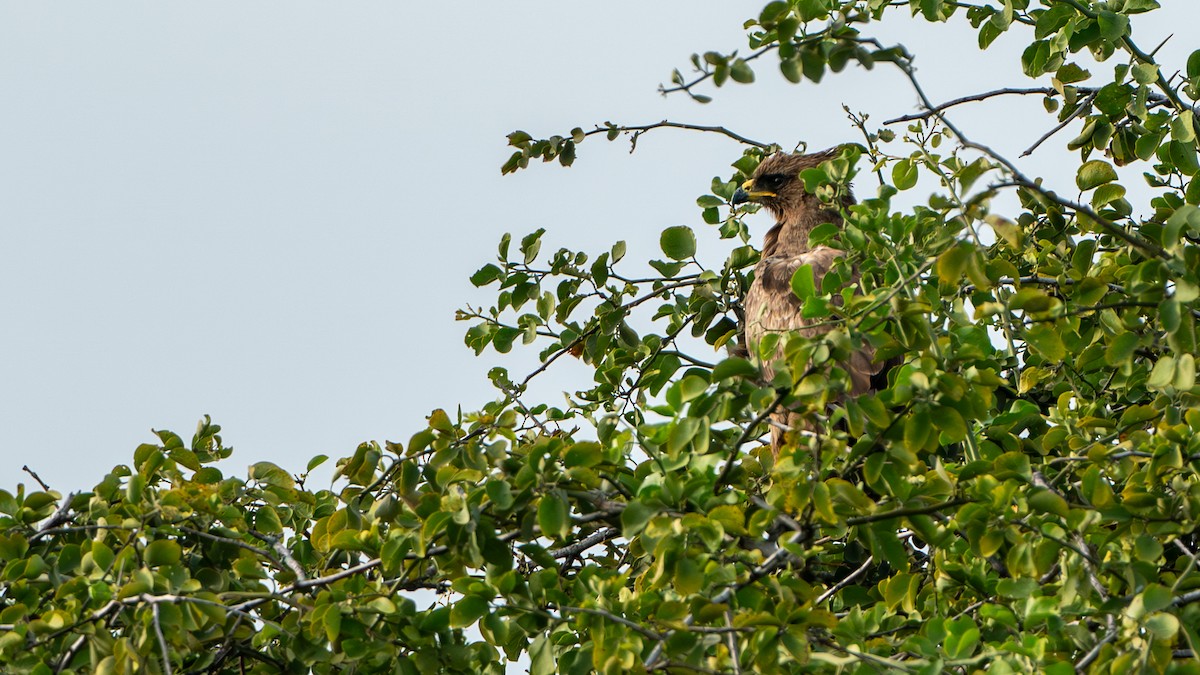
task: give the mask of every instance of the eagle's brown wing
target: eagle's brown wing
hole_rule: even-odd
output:
[[[819,289],[823,278],[843,252],[824,246],[793,256],[767,256],[756,265],[754,280],[743,301],[745,336],[752,356],[757,357],[757,344],[769,332],[788,333],[792,332],[811,337],[827,332],[828,327],[811,325],[801,314],[803,302],[792,293],[791,280],[797,269],[806,264],[812,267],[815,284]],[[871,377],[881,372],[884,366],[873,362],[874,350],[867,345],[853,354],[849,360],[841,364],[848,372],[851,382],[850,394],[855,396],[872,391]],[[794,427],[799,421],[795,415],[785,411],[772,416],[774,420],[788,427]],[[774,356],[764,361],[764,375],[769,381],[775,374],[769,363],[782,356],[782,341]],[[772,426],[773,449],[778,453],[784,436],[778,426]],[[851,283],[858,281],[855,273]]]

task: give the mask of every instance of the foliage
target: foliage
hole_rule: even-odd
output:
[[[819,286],[801,275],[793,283],[808,316],[831,327],[821,338],[789,337],[773,382],[761,381],[760,354],[737,355],[739,302],[757,254],[729,197],[773,146],[724,129],[668,122],[637,127],[612,124],[543,139],[515,131],[506,173],[539,159],[570,165],[588,137],[621,138],[669,126],[724,134],[747,147],[699,200],[700,218],[731,245],[719,269],[700,262],[693,228],[667,228],[649,277],[630,271],[622,242],[595,256],[565,249],[543,256],[540,231],[500,245],[499,257],[471,279],[498,290],[494,306],[462,310],[474,351],[538,344],[543,365],[522,378],[492,369],[499,400],[456,419],[439,410],[407,444],[366,444],[338,464],[339,490],[313,490],[278,467],[257,463],[242,480],[211,466],[229,452],[206,419],[189,447],[168,431],[88,493],[0,492],[0,557],[5,562],[0,612],[0,660],[6,672],[501,672],[504,659],[528,658],[532,672],[1020,671],[1199,671],[1200,390],[1196,387],[1196,319],[1200,314],[1200,170],[1193,102],[1200,98],[1200,50],[1184,64],[1163,66],[1133,41],[1131,17],[1157,8],[1155,0],[992,0],[974,5],[944,0],[795,0],[771,2],[747,25],[751,55],[703,53],[665,89],[705,101],[703,87],[754,81],[754,65],[775,57],[785,79],[816,82],[850,64],[899,68],[926,108],[876,130],[852,115],[864,141],[802,176],[809,190],[833,203],[851,179],[880,176],[878,192],[846,210],[844,227],[821,227],[813,237],[851,253]],[[1023,71],[1041,85],[980,93],[969,100],[1018,95],[1043,97],[1047,130],[1077,129],[1077,195],[1058,194],[953,124],[953,106],[925,99],[905,47],[881,45],[867,31],[900,11],[940,24],[965,17],[984,49],[1006,30],[1023,32]],[[839,359],[864,341],[901,362],[880,392],[846,401]],[[557,406],[528,400],[529,382],[569,357],[589,365],[595,380]],[[819,433],[798,433],[777,459],[763,442],[768,411],[784,405],[808,414]],[[900,210],[892,200],[927,176],[938,184],[921,206]],[[1132,202],[1117,166],[1138,170],[1152,191],[1148,204]],[[1015,212],[994,213],[991,205],[1004,193],[1017,196]],[[858,287],[848,287],[850,264],[862,275]],[[1112,62],[1111,77],[1087,71]]]

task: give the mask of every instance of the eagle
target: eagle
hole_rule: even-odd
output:
[[[811,154],[776,153],[764,159],[750,178],[734,194],[730,202],[735,205],[749,201],[759,203],[774,216],[776,223],[766,234],[751,285],[742,301],[744,338],[751,355],[757,355],[759,342],[768,333],[793,333],[813,337],[827,332],[830,327],[814,325],[802,316],[803,302],[792,292],[791,281],[796,269],[810,264],[817,289],[821,287],[823,277],[845,252],[824,245],[810,246],[809,233],[823,223],[842,224],[842,218],[838,210],[807,191],[799,174],[836,156],[838,148]],[[840,364],[849,374],[851,397],[874,391],[886,366],[874,362],[874,349],[864,346]],[[771,434],[773,451],[777,457],[784,443],[785,430],[806,427],[798,414],[785,410],[772,414]],[[768,382],[775,374],[770,362],[782,357],[782,340],[774,358],[764,360],[763,373]],[[847,192],[842,206],[853,204],[853,198]],[[856,283],[860,277],[855,270],[850,283]]]

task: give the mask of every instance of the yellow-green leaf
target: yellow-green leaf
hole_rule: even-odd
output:
[[[1118,178],[1114,168],[1108,162],[1101,160],[1091,160],[1083,164],[1078,171],[1076,181],[1078,188],[1085,191],[1113,181]]]

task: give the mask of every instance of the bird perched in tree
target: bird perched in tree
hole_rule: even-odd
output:
[[[817,166],[836,155],[837,148],[811,154],[775,154],[763,160],[750,178],[735,193],[731,201],[735,204],[751,201],[761,204],[775,217],[776,223],[766,234],[752,284],[743,299],[745,340],[751,355],[757,355],[759,342],[768,332],[793,333],[811,337],[828,332],[829,326],[812,326],[802,315],[803,302],[792,292],[791,281],[797,269],[804,265],[811,265],[816,288],[820,288],[824,276],[844,252],[827,246],[810,246],[808,233],[823,223],[842,224],[842,218],[836,209],[807,191],[799,175],[803,170]],[[883,371],[884,366],[873,362],[874,350],[867,345],[852,354],[849,360],[840,364],[850,375],[850,395],[859,395],[874,390],[872,379]],[[786,429],[804,426],[796,413],[785,410],[772,414],[772,447],[777,456],[782,446]],[[770,362],[782,356],[783,340],[773,357],[765,360],[763,366],[764,374],[769,381],[775,374]],[[843,202],[846,207],[854,201],[848,193]],[[855,271],[852,283],[860,278]]]

